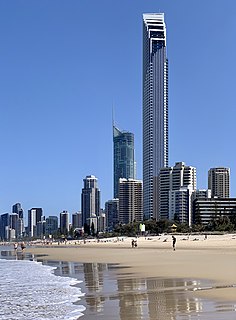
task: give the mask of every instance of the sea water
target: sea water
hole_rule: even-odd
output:
[[[0,259],[0,319],[5,320],[34,320],[38,319],[51,320],[57,320],[61,319],[68,320],[78,320],[83,314],[85,307],[79,302],[80,298],[83,294],[78,286],[79,282],[78,280],[67,277],[56,276],[53,272],[55,268],[50,266],[44,265],[40,262],[24,260],[8,260]]]

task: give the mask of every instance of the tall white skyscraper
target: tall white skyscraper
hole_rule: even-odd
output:
[[[143,14],[143,190],[144,202],[143,206],[144,214],[144,219],[149,219],[158,215],[156,211],[158,207],[158,177],[160,169],[168,166],[168,63],[166,51],[166,28],[163,13]]]
[[[191,224],[190,216],[191,210],[191,195],[196,189],[197,182],[196,181],[196,168],[191,166],[186,166],[184,162],[177,162],[174,167],[161,168],[159,176],[159,213],[156,220],[165,219],[175,219],[177,214],[179,221]],[[183,214],[183,205],[184,201],[186,202],[184,210],[185,214]]]
[[[37,223],[41,221],[42,219],[43,213],[43,209],[41,208],[30,208],[32,209],[28,210],[28,233],[29,237],[33,237],[36,236],[36,229]]]

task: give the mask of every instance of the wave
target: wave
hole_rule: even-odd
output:
[[[1,306],[0,315],[0,319],[8,320],[12,319],[19,320],[37,320],[35,319],[54,320],[62,319],[65,320],[76,320],[84,314],[85,306],[77,304],[83,294],[77,284],[82,282],[68,277],[64,277],[56,276],[53,272],[55,268],[51,266],[44,265],[40,262],[24,260],[4,260],[0,259],[0,274],[5,276],[0,278],[0,288],[1,286],[0,301]]]

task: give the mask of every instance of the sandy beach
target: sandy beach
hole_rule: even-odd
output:
[[[129,238],[124,237],[104,239],[99,241],[95,240],[58,242],[49,243],[40,240],[28,243],[26,249],[22,251],[20,245],[15,251],[13,243],[1,243],[1,258],[2,266],[6,263],[3,259],[16,261],[17,266],[24,268],[24,261],[22,266],[21,260],[36,260],[54,269],[53,273],[60,278],[67,277],[76,279],[79,294],[73,297],[75,306],[82,310],[82,319],[87,320],[192,320],[236,320],[236,234],[230,234],[226,235],[189,235],[175,235],[177,239],[175,252],[172,248],[172,235],[165,235],[150,237]],[[50,290],[45,291],[41,285],[41,279],[45,280],[43,270],[41,263],[30,266],[29,275],[33,273],[33,279],[39,286],[39,291],[34,293],[41,300],[41,291],[50,300]],[[57,280],[61,285],[58,289],[64,297],[63,280]],[[131,240],[137,240],[137,247],[131,248]],[[37,276],[33,271],[37,266],[41,273]],[[7,290],[11,289],[2,278]],[[26,289],[26,301],[31,299],[31,295],[27,296]],[[37,309],[41,302],[36,299],[31,300],[38,301]],[[67,300],[61,300],[67,305]],[[49,302],[49,312],[52,306]],[[71,318],[78,320],[77,316]]]
[[[132,248],[131,245],[132,238],[124,237],[100,240],[99,242],[94,240],[82,241],[71,241],[66,244],[43,246],[39,245],[26,250],[36,255],[40,255],[40,259],[44,259],[48,261],[69,261],[85,263],[107,263],[118,264],[122,267],[128,268],[119,268],[119,274],[128,274],[130,278],[144,277],[149,278],[182,279],[211,280],[215,287],[208,290],[195,290],[194,295],[213,299],[217,299],[236,302],[236,234],[231,234],[227,235],[208,235],[206,240],[204,235],[194,236],[189,236],[177,235],[176,250],[173,252],[171,235],[164,235],[152,237],[141,237],[137,239],[137,248]]]

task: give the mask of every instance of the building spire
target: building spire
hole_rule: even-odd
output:
[[[114,101],[112,104],[112,127],[116,126],[115,125],[114,116],[115,112],[114,111]]]

